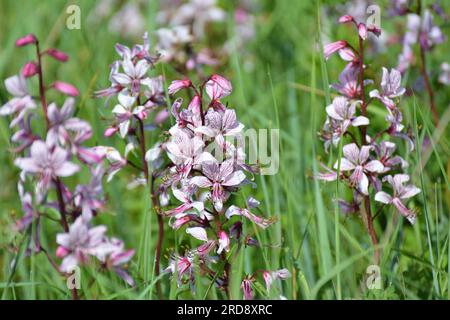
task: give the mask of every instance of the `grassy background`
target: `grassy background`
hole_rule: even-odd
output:
[[[232,80],[235,90],[227,101],[237,111],[240,121],[250,128],[281,128],[280,172],[273,176],[256,177],[257,190],[245,189],[234,198],[240,203],[250,193],[262,201],[262,210],[266,216],[276,215],[279,222],[264,232],[259,232],[262,249],[248,248],[240,252],[233,264],[231,292],[233,298],[241,298],[240,283],[243,276],[258,269],[289,268],[293,277],[277,286],[269,296],[277,299],[281,293],[289,299],[378,298],[423,299],[446,299],[450,297],[449,240],[450,235],[448,174],[450,170],[448,124],[450,91],[435,81],[439,64],[448,57],[449,45],[445,44],[436,49],[429,60],[441,121],[437,129],[431,123],[425,90],[416,90],[413,95],[404,98],[401,104],[406,120],[417,134],[417,151],[406,156],[413,182],[425,191],[408,204],[419,211],[416,226],[411,226],[390,208],[386,208],[375,224],[383,250],[381,268],[383,290],[367,290],[365,283],[373,251],[362,221],[358,216],[343,216],[335,210],[333,198],[349,196],[345,188],[334,184],[325,185],[310,178],[318,168],[318,160],[328,161],[317,135],[325,118],[325,107],[331,98],[327,83],[335,82],[344,65],[338,58],[332,58],[325,64],[318,48],[322,38],[326,42],[355,36],[350,29],[336,26],[336,1],[257,1],[256,37],[247,44],[245,53],[234,51],[221,69],[216,70]],[[108,65],[116,58],[113,46],[117,41],[131,45],[141,39],[125,39],[109,31],[106,23],[89,24],[86,18],[94,5],[94,1],[17,1],[0,1],[0,79],[16,74],[25,61],[35,57],[32,48],[14,48],[15,39],[30,32],[35,33],[45,47],[56,47],[70,54],[71,60],[63,65],[47,60],[45,64],[45,76],[48,80],[57,78],[74,84],[80,89],[78,116],[90,121],[95,129],[91,144],[112,145],[122,151],[125,145],[119,138],[104,140],[102,134],[110,114],[103,101],[90,98],[93,91],[108,86]],[[107,224],[110,234],[122,238],[128,247],[136,248],[138,252],[128,268],[137,282],[137,289],[128,288],[116,275],[103,272],[92,266],[83,267],[81,296],[90,299],[132,299],[155,298],[153,268],[156,233],[156,221],[148,199],[140,189],[131,190],[125,189],[131,173],[124,170],[105,188],[109,201],[105,212],[94,222]],[[11,224],[21,213],[16,187],[18,171],[13,165],[7,118],[0,118],[0,292],[3,299],[59,299],[71,298],[64,281],[49,265],[43,254],[27,257],[22,256],[28,238],[12,233]],[[165,276],[161,280],[165,298],[215,299],[225,297],[206,279],[198,278],[196,295],[186,287],[176,288],[176,283]],[[379,55],[369,57],[368,75],[379,83],[382,66],[395,67],[401,45],[392,45]],[[168,232],[165,242],[163,267],[175,242],[178,249],[195,244],[184,232]],[[65,8],[73,2],[81,7],[82,30],[68,30],[65,26]],[[53,253],[55,234],[61,231],[55,223],[47,221],[41,226],[43,245]],[[386,17],[386,1],[379,1],[382,8],[382,28],[396,36],[404,19]],[[152,0],[141,4],[148,30],[152,32],[157,5]],[[227,22],[214,28],[219,40],[233,36],[233,22],[230,17]],[[383,107],[375,105],[368,110],[374,125],[382,127]],[[159,66],[154,74],[164,72],[169,82],[176,76],[169,66]],[[407,86],[417,85],[417,70],[412,70],[404,80]],[[2,85],[0,91],[1,105],[9,99]],[[431,138],[433,147],[425,150],[421,143]],[[222,1],[229,13],[235,6],[232,2]],[[61,96],[50,94],[50,99],[62,103]],[[84,173],[79,180],[86,181],[89,173]],[[159,138],[155,132],[149,139],[155,141]],[[257,287],[261,297],[265,297],[264,290]],[[443,30],[449,34],[448,24]],[[76,185],[74,178],[69,184]]]

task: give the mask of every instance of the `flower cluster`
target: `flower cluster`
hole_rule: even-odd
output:
[[[346,42],[342,40],[324,46],[324,54],[326,58],[336,52],[348,63],[339,77],[340,83],[331,86],[340,93],[326,109],[327,117],[321,136],[325,144],[325,148],[342,146],[343,157],[335,163],[333,169],[326,168],[326,172],[318,174],[318,178],[327,181],[343,180],[354,192],[354,198],[349,202],[340,201],[341,208],[346,212],[366,212],[369,233],[373,233],[370,199],[374,194],[374,200],[385,205],[393,205],[401,215],[407,218],[412,224],[415,220],[416,214],[405,206],[404,202],[421,191],[412,185],[404,185],[410,178],[401,172],[407,167],[407,161],[395,154],[396,148],[396,143],[392,142],[391,138],[403,138],[409,143],[410,147],[414,147],[411,137],[405,131],[405,127],[402,122],[402,114],[398,106],[399,98],[405,93],[405,89],[401,86],[401,73],[395,69],[389,70],[383,67],[380,88],[371,90],[367,96],[365,89],[372,81],[364,78],[364,72],[367,67],[364,63],[364,45],[368,32],[380,34],[381,30],[366,25],[362,23],[356,23],[352,16],[346,15],[339,19],[339,23],[353,23],[359,35],[359,48],[355,49]],[[387,114],[385,118],[387,125],[384,130],[369,131],[371,123],[367,113],[368,106],[377,100],[385,107]],[[386,181],[392,190],[391,196],[383,190]],[[371,234],[374,245],[377,238]]]
[[[87,16],[87,23],[97,27],[102,24],[108,26],[108,30],[125,38],[132,38],[137,37],[143,34],[145,30],[145,18],[143,14],[145,10],[142,2],[128,2],[124,3],[116,0],[97,0],[95,6]]]
[[[207,35],[208,28],[211,23],[224,21],[226,15],[224,10],[216,6],[216,0],[190,0],[180,4],[179,1],[165,1],[161,3],[162,9],[157,16],[157,21],[161,27],[156,31],[158,40],[156,49],[161,53],[162,60],[166,62],[171,62],[177,70],[184,74],[185,71],[197,69],[203,65],[215,65],[219,62],[218,58],[219,52],[216,52],[211,48],[202,44]]]
[[[419,67],[421,78],[418,83],[427,93],[429,97],[430,107],[435,125],[439,124],[439,114],[437,104],[435,100],[432,82],[433,73],[428,68],[427,59],[431,51],[437,46],[448,40],[439,26],[435,21],[435,17],[440,17],[440,20],[447,22],[449,18],[437,2],[428,7],[422,9],[420,2],[416,2],[416,9],[413,11],[413,4],[409,1],[394,1],[394,8],[393,13],[397,15],[406,15],[407,18],[406,29],[402,39],[402,51],[398,58],[398,64],[397,69],[402,73],[416,65]],[[441,63],[441,73],[438,80],[442,85],[448,85],[447,77],[445,69],[447,62]],[[418,44],[419,50],[419,55],[415,54],[414,47]]]
[[[411,64],[415,62],[414,50],[413,48],[415,44],[419,43],[421,48],[425,51],[429,51],[434,47],[446,41],[446,37],[438,26],[433,23],[433,16],[430,10],[426,9],[422,15],[411,13],[407,14],[407,28],[403,38],[403,46],[401,54],[399,55],[398,68],[399,71],[404,72],[409,68]]]
[[[175,124],[168,130],[164,140],[147,149],[146,131],[164,127],[164,122],[171,115],[167,109],[162,76],[150,77],[149,72],[159,60],[159,56],[151,54],[148,37],[144,34],[144,44],[128,47],[117,43],[115,48],[120,58],[110,65],[110,86],[95,93],[95,97],[105,97],[107,104],[113,97],[117,97],[116,104],[112,109],[112,116],[104,133],[105,137],[119,136],[126,141],[124,154],[109,146],[86,146],[93,133],[90,124],[76,116],[75,98],[80,93],[73,85],[58,80],[49,85],[45,85],[41,59],[48,55],[61,62],[67,62],[70,57],[55,48],[40,52],[38,39],[32,34],[18,40],[16,46],[36,45],[37,60],[26,63],[20,74],[7,79],[4,84],[13,98],[0,108],[1,115],[11,117],[11,128],[17,128],[11,140],[17,145],[13,150],[18,156],[14,162],[21,170],[18,188],[24,215],[16,224],[18,231],[30,233],[40,225],[40,219],[52,216],[46,210],[58,210],[62,231],[56,235],[56,257],[62,260],[57,264],[47,250],[42,246],[37,232],[29,252],[44,252],[52,265],[63,275],[68,276],[77,267],[94,260],[98,261],[102,269],[113,271],[130,285],[135,285],[125,266],[134,255],[134,250],[126,250],[123,241],[106,235],[107,229],[102,225],[94,225],[95,218],[106,206],[102,180],[110,181],[125,165],[137,171],[137,176],[128,186],[145,185],[149,187],[152,206],[158,218],[158,241],[156,247],[155,272],[158,277],[164,237],[163,217],[169,218],[169,226],[175,230],[183,229],[200,243],[180,255],[173,254],[165,271],[178,274],[179,285],[188,282],[194,290],[194,270],[198,269],[229,295],[228,288],[231,264],[235,253],[242,247],[261,246],[251,233],[247,233],[244,223],[248,221],[263,230],[275,222],[273,218],[266,218],[253,212],[258,211],[259,202],[250,196],[244,206],[237,206],[232,196],[245,184],[256,185],[246,176],[257,174],[260,169],[246,164],[243,124],[238,121],[236,112],[222,101],[232,93],[231,81],[215,73],[196,87],[190,79],[174,80],[166,91],[172,96],[182,90],[189,91],[190,100],[187,107],[183,107],[183,98],[174,100],[171,111]],[[246,276],[242,282],[244,298],[252,299],[254,283],[260,273],[269,294],[273,281],[290,277],[289,271],[283,269],[275,271],[259,270]],[[61,107],[54,103],[47,104],[46,90],[56,90],[68,96]],[[90,171],[90,182],[73,186],[65,180],[83,170]],[[39,92],[36,96],[28,91],[27,82],[30,77],[38,78]],[[46,128],[38,132],[34,123],[42,114]],[[196,3],[206,12],[214,12],[213,3]],[[77,298],[77,289],[72,290],[73,297]],[[39,97],[42,113],[39,107],[35,96]],[[388,200],[394,202],[395,195]],[[161,290],[157,281],[157,292]]]
[[[143,158],[145,151],[141,155],[142,163],[140,167],[127,160],[128,154],[138,148],[145,140],[144,132],[153,130],[167,119],[169,115],[165,103],[163,80],[162,76],[149,77],[149,71],[159,59],[158,55],[153,55],[149,52],[150,48],[147,32],[144,34],[144,45],[135,45],[131,48],[118,43],[115,48],[121,59],[113,62],[110,67],[110,74],[109,79],[111,83],[111,87],[95,92],[96,97],[107,97],[107,102],[112,96],[117,96],[117,103],[112,110],[114,118],[104,133],[104,137],[110,137],[117,133],[128,142],[123,156],[115,149],[111,147],[105,148],[106,157],[110,163],[109,180],[122,168],[128,164],[132,165],[140,171],[140,176],[132,184],[145,184],[144,169],[147,164]]]
[[[93,226],[93,217],[100,213],[104,206],[103,189],[102,181],[105,171],[102,163],[105,155],[101,149],[84,145],[92,137],[92,129],[88,122],[74,116],[75,110],[75,98],[80,92],[72,85],[58,80],[48,85],[44,84],[42,62],[45,57],[51,57],[61,62],[66,62],[69,58],[65,53],[53,48],[40,52],[39,40],[31,34],[16,40],[16,47],[35,45],[37,53],[36,60],[25,63],[20,74],[6,79],[5,85],[12,98],[0,110],[0,114],[11,118],[10,127],[17,129],[11,139],[18,146],[12,150],[17,156],[14,163],[21,171],[18,188],[24,215],[16,224],[17,231],[31,233],[34,225],[37,231],[30,251],[37,253],[45,252],[51,263],[63,274],[68,274],[74,271],[74,267],[86,263],[90,257],[96,257],[105,268],[113,270],[130,284],[134,282],[122,266],[132,258],[134,250],[125,250],[122,241],[115,238],[110,239],[105,236],[106,226]],[[63,259],[62,264],[58,267],[41,243],[39,236],[40,220],[49,216],[47,211],[56,209],[59,214],[61,226],[64,232],[57,235],[56,240],[59,246],[56,252],[56,256]],[[78,184],[72,189],[64,180],[81,171],[84,167],[91,172],[91,181],[86,184]],[[61,108],[55,103],[47,104],[46,91],[53,89],[67,96]],[[38,77],[39,89],[37,96],[29,92],[27,84],[30,77]],[[45,130],[38,132],[37,127],[40,118],[45,120]],[[39,112],[34,96],[39,97],[43,113]]]
[[[151,54],[149,40],[145,32],[143,45],[135,45],[131,48],[118,43],[115,48],[120,58],[112,63],[110,67],[110,87],[96,92],[96,97],[107,97],[107,101],[113,96],[117,96],[117,103],[111,111],[115,118],[104,133],[104,137],[110,137],[117,133],[127,141],[123,157],[119,151],[112,147],[101,147],[110,165],[108,172],[108,182],[112,179],[115,174],[128,165],[137,171],[137,176],[128,184],[129,188],[141,185],[152,185],[151,196],[153,207],[157,209],[160,205],[153,187],[153,175],[150,171],[149,162],[153,168],[158,168],[161,163],[146,159],[146,131],[151,131],[162,125],[169,116],[165,103],[165,95],[162,76],[149,77],[148,73],[159,60],[159,56]],[[163,237],[163,226],[162,217],[156,209],[157,216],[159,223],[159,232],[155,268],[156,275],[159,275],[159,268]],[[137,164],[128,159],[129,153],[135,153],[141,161]]]
[[[194,267],[198,267],[203,273],[215,279],[216,285],[226,290],[229,279],[229,266],[231,262],[231,248],[233,244],[258,245],[257,241],[249,236],[243,236],[242,220],[246,219],[265,229],[275,221],[251,213],[260,203],[251,197],[244,208],[229,204],[230,196],[249,181],[245,173],[257,173],[256,169],[245,164],[245,152],[243,146],[243,124],[238,121],[235,110],[229,108],[221,101],[232,92],[232,86],[229,80],[221,76],[214,74],[199,86],[195,86],[191,80],[175,80],[169,87],[169,93],[174,94],[181,90],[190,90],[193,96],[186,109],[182,107],[183,101],[179,97],[172,106],[172,114],[177,123],[169,130],[170,138],[160,146],[167,154],[171,162],[168,168],[160,172],[161,182],[159,190],[162,195],[170,192],[179,203],[174,208],[165,210],[164,214],[169,217],[171,227],[176,230],[186,227],[185,232],[199,241],[199,246],[188,251],[182,256],[174,255],[166,271],[173,272],[177,271],[179,283],[187,281],[194,285]],[[245,278],[242,284],[245,298],[251,297],[251,283],[255,277]],[[285,278],[287,271],[283,272],[284,276],[275,276],[270,279]],[[213,266],[219,261],[223,269]],[[154,154],[155,150],[150,150],[148,154]],[[266,282],[271,280],[266,276]]]

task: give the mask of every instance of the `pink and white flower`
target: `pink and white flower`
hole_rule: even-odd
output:
[[[91,228],[80,217],[69,227],[69,232],[57,234],[56,241],[59,246],[57,249],[56,254],[59,258],[63,258],[60,268],[61,272],[69,273],[73,272],[75,267],[88,262],[90,256],[94,256],[103,262],[110,251],[110,247],[105,239],[106,226],[99,226]]]
[[[333,54],[347,47],[348,45],[348,43],[346,41],[341,40],[325,45],[323,49],[324,55],[326,60]]]
[[[441,64],[440,69],[439,82],[445,85],[450,85],[450,64],[446,62],[445,62]]]
[[[103,185],[102,180],[105,174],[104,168],[100,164],[94,168],[91,169],[91,173],[92,175],[89,184],[85,185],[78,185],[76,188],[74,198],[74,204],[81,208],[82,215],[83,219],[86,223],[90,222],[95,212],[99,210],[104,207],[103,190]]]
[[[231,137],[239,135],[242,131],[244,127],[243,123],[238,122],[235,111],[230,109],[227,109],[223,112],[214,111],[213,109],[210,109],[205,116],[205,125],[198,127],[194,130],[197,134],[199,132],[209,137],[214,138],[217,143],[220,147],[225,147],[225,137]]]
[[[250,212],[248,209],[244,208],[240,208],[234,205],[231,205],[227,210],[225,214],[227,218],[228,219],[229,219],[233,216],[242,216],[248,219],[253,222],[260,227],[264,229],[265,229],[269,226],[274,223],[273,219],[268,219],[260,217]]]
[[[397,69],[393,69],[389,72],[386,68],[382,67],[383,72],[381,84],[381,92],[377,90],[378,89],[373,90],[369,93],[370,97],[379,99],[385,106],[391,109],[395,108],[395,103],[392,99],[402,96],[405,92],[405,88],[401,87],[401,74]]]
[[[69,131],[76,132],[82,132],[90,137],[91,133],[91,128],[89,124],[85,121],[75,117],[72,117],[75,111],[74,106],[74,98],[67,98],[60,110],[55,103],[51,103],[48,107],[48,117],[50,124],[50,128],[48,132],[47,138],[50,143],[53,144],[59,143],[60,145],[64,145],[71,141]]]
[[[183,213],[194,208],[199,212],[202,212],[204,209],[204,204],[200,201],[196,201],[192,199],[192,194],[195,189],[188,185],[181,189],[177,189],[173,184],[172,188],[172,192],[175,198],[182,202],[182,204],[174,209],[168,210],[165,213],[166,215],[171,216],[178,215]]]
[[[51,180],[58,177],[67,177],[72,175],[79,170],[79,166],[67,160],[69,155],[67,151],[57,146],[50,146],[41,140],[37,140],[31,145],[30,157],[24,158],[17,158],[14,163],[22,170],[27,173],[36,174],[39,180],[36,188],[38,193],[42,195],[46,193],[50,185]]]
[[[17,75],[6,79],[4,83],[7,91],[14,97],[10,100],[0,108],[0,115],[5,116],[14,115],[14,117],[10,124],[10,127],[13,127],[19,123],[23,119],[25,115],[28,111],[36,108],[36,104],[31,96],[28,91],[25,78],[21,75]]]
[[[150,64],[145,60],[140,60],[134,63],[129,56],[124,56],[124,60],[120,62],[124,73],[118,72],[112,75],[112,79],[121,86],[130,90],[131,94],[135,96],[139,94],[143,83],[148,78],[146,74],[150,67]]]
[[[228,235],[225,231],[221,230],[219,233],[218,237],[219,247],[217,251],[217,254],[221,254],[223,251],[228,252],[229,252],[230,248],[230,239]]]
[[[263,271],[262,275],[265,282],[267,291],[270,291],[271,286],[273,282],[274,281],[278,279],[283,280],[287,279],[291,277],[291,273],[286,268],[271,272],[269,271]]]
[[[402,200],[408,199],[416,195],[422,191],[413,185],[403,185],[410,180],[409,176],[405,174],[397,174],[393,176],[389,175],[383,178],[383,182],[386,181],[392,186],[393,192],[393,196],[383,191],[378,192],[375,196],[375,200],[382,203],[387,204],[393,204],[396,208],[400,214],[407,218],[410,223],[413,224],[415,223],[416,217],[415,213],[409,209],[404,205]]]
[[[245,278],[244,278],[241,284],[241,288],[243,291],[244,296],[244,300],[253,300],[253,291],[252,287],[254,280],[255,279],[251,277],[247,277]]]
[[[235,171],[234,165],[234,161],[230,159],[220,164],[216,161],[208,161],[203,163],[202,168],[202,172],[205,176],[195,176],[190,179],[190,183],[202,188],[212,188],[212,192],[211,196],[216,210],[220,212],[223,207],[223,202],[227,200],[229,196],[229,192],[227,188],[238,186],[240,184],[244,181],[246,177],[242,170]]]
[[[115,115],[118,123],[120,135],[123,139],[127,136],[133,116],[140,116],[140,112],[144,111],[144,106],[137,106],[135,109],[136,97],[129,95],[125,93],[119,93],[118,98],[119,103],[114,107],[112,111]]]
[[[232,88],[231,82],[227,79],[219,75],[215,74],[208,79],[210,80],[206,82],[205,89],[207,94],[211,100],[218,100],[231,94]]]
[[[191,80],[187,79],[183,79],[185,80],[176,80],[172,81],[172,82],[168,88],[168,93],[170,94],[174,94],[179,91],[186,88],[189,88],[192,84]]]
[[[351,125],[355,127],[365,125],[369,125],[369,118],[362,116],[355,116],[356,110],[356,106],[362,102],[358,101],[354,101],[350,102],[347,98],[343,97],[337,97],[333,99],[332,104],[326,107],[326,111],[329,117],[335,121],[339,122],[341,125],[341,134],[347,131],[347,128]]]
[[[383,164],[377,160],[373,160],[369,161],[370,151],[373,146],[362,146],[360,150],[354,142],[343,147],[343,158],[341,158],[340,167],[340,171],[353,171],[349,178],[350,184],[358,188],[359,191],[365,195],[369,194],[368,193],[369,178],[366,176],[375,173],[381,173],[384,168]],[[334,164],[334,169],[338,169],[338,161]]]
[[[131,260],[135,253],[134,249],[125,250],[123,241],[117,238],[113,238],[108,242],[111,247],[111,252],[110,252],[106,262],[106,265],[110,268],[121,278],[131,286],[135,285],[133,278],[129,275],[124,266]]]
[[[351,99],[356,99],[360,97],[361,87],[359,83],[359,72],[358,65],[354,63],[348,63],[344,70],[340,73],[339,78],[339,83],[330,85],[332,88],[336,90],[343,95]]]

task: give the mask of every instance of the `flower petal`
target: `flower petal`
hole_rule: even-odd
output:
[[[192,184],[197,186],[201,188],[205,188],[210,187],[212,186],[212,182],[207,178],[203,176],[196,176],[192,178],[191,178],[189,182]]]
[[[364,169],[367,171],[372,172],[379,173],[383,172],[384,168],[383,164],[379,161],[377,160],[373,160],[364,165]]]
[[[405,189],[403,191],[399,196],[400,199],[405,199],[410,198],[416,195],[421,192],[421,189],[418,188],[413,185],[409,185],[403,188]]]
[[[359,116],[355,118],[351,121],[352,125],[356,127],[356,126],[369,125],[370,122],[368,118],[363,116]]]
[[[65,161],[62,165],[55,169],[55,175],[62,177],[67,177],[72,175],[76,172],[79,171],[79,166],[71,162]]]
[[[343,171],[349,171],[355,169],[356,165],[345,158],[341,158],[340,166],[340,170]],[[337,160],[333,167],[336,171],[338,168],[339,163]]]
[[[192,227],[186,229],[186,232],[195,238],[205,242],[209,240],[208,239],[207,234],[205,229],[201,227]]]
[[[348,144],[343,147],[343,154],[345,158],[354,164],[358,164],[359,162],[359,156],[360,152],[358,146],[354,143],[350,143],[352,144]]]
[[[380,191],[375,194],[375,201],[377,201],[386,204],[390,204],[392,201],[392,197],[388,194],[386,192]]]

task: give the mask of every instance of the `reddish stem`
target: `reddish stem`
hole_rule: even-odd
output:
[[[42,63],[41,58],[41,54],[39,46],[39,42],[40,41],[36,40],[37,69],[39,87],[39,93],[40,99],[42,106],[47,128],[47,133],[51,126],[48,116],[48,111],[46,98],[45,93],[45,88],[43,78]],[[67,222],[65,206],[62,190],[62,184],[59,178],[52,179],[55,184],[58,202],[59,209],[61,216],[61,223],[66,233],[69,232],[69,227]],[[73,300],[79,300],[77,289],[74,287],[71,291]],[[46,251],[45,253],[50,260],[48,253]],[[49,260],[52,265],[52,261]]]
[[[426,66],[426,57],[425,48],[420,43],[420,55],[421,61],[420,70],[425,83],[426,88],[429,98],[430,102],[430,106],[433,117],[433,119],[435,126],[437,126],[439,122],[439,115],[436,108],[435,101],[434,92],[432,88],[428,73]]]
[[[66,233],[69,232],[69,229],[66,216],[66,213],[64,200],[62,192],[62,184],[59,178],[56,178],[52,181],[54,181],[56,188],[56,190],[58,201],[59,210],[61,215],[61,223]]]
[[[374,249],[374,261],[377,266],[380,262],[380,253],[378,247],[378,241],[375,229],[374,228],[371,210],[370,197],[367,195],[364,196],[365,211],[367,223],[367,229],[373,245]],[[361,94],[360,94],[362,102],[361,111],[362,115],[366,117],[367,105],[365,96],[364,79],[364,53],[363,38],[359,37],[359,79],[361,90]],[[364,145],[367,143],[366,138],[366,126],[361,126],[360,129],[361,133],[362,145]]]
[[[220,255],[220,259],[225,262],[224,263],[224,277],[225,281],[224,288],[228,299],[230,299],[231,298],[229,288],[229,280],[231,265],[228,259],[227,258],[226,253],[224,250]],[[220,218],[220,213],[213,208],[213,211],[214,221],[216,224],[216,230],[218,236],[222,230],[222,222]]]
[[[46,121],[47,129],[50,128],[50,122],[48,116],[47,108],[47,104],[45,94],[45,88],[43,78],[42,66],[40,49],[39,48],[39,42],[40,41],[36,40],[36,44],[37,64],[37,69],[39,84],[39,90],[40,98],[44,114],[45,120]]]
[[[367,222],[367,229],[371,239],[374,249],[374,263],[377,265],[381,264],[380,263],[380,253],[378,247],[378,240],[376,234],[376,232],[374,228],[372,215],[371,212],[370,198],[369,196],[365,196],[364,198],[365,210]]]

